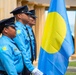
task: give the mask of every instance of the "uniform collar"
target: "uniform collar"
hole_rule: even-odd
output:
[[[5,38],[5,40],[9,40],[10,42],[15,43],[12,39],[7,36],[3,35],[1,36]]]
[[[26,27],[30,28],[32,27],[27,24]]]
[[[26,29],[26,25],[22,24],[20,21],[16,21],[16,26],[22,28]]]

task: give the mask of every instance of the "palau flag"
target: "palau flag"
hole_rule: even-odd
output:
[[[65,4],[65,0],[51,0],[50,6],[48,11],[48,15],[46,21],[43,34],[41,46],[40,51],[38,65],[39,70],[41,70],[44,74],[45,75],[64,75],[67,69],[69,61],[69,57],[74,53],[74,49],[72,37],[69,24],[66,11]]]

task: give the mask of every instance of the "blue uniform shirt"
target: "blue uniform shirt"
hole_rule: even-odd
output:
[[[16,30],[17,28],[17,33],[15,38],[13,39],[17,45],[20,50],[21,50],[23,57],[25,66],[31,71],[35,70],[34,69],[34,66],[32,65],[31,58],[31,54],[30,50],[31,50],[30,44],[30,40],[28,34],[27,33],[26,26],[21,23],[21,22],[18,21],[14,24],[17,26]]]
[[[32,29],[29,25],[26,25],[27,28],[29,32],[30,37],[29,35],[31,42],[30,40],[31,44],[31,49],[32,53],[31,51],[32,55],[32,61],[35,60],[36,60],[36,42],[34,33]]]
[[[0,70],[5,71],[6,71],[8,75],[19,75],[16,73],[18,73],[22,72],[23,68],[23,62],[21,53],[17,47],[15,46],[15,42],[11,40],[11,39],[6,36],[2,35],[2,37],[0,39]]]

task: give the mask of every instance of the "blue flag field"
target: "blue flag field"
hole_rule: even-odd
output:
[[[47,18],[46,21],[44,28],[43,36],[42,38],[42,42],[41,44],[39,57],[38,66],[39,70],[41,70],[44,74],[45,75],[65,75],[65,73],[67,70],[68,65],[69,61],[69,57],[73,54],[74,50],[73,42],[72,37],[72,36],[69,23],[68,20],[67,14],[65,6],[65,0],[51,0],[50,5],[48,12]]]

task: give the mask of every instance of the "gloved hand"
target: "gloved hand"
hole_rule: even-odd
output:
[[[43,74],[40,70],[39,71],[36,67],[32,72],[33,75],[43,75]]]

